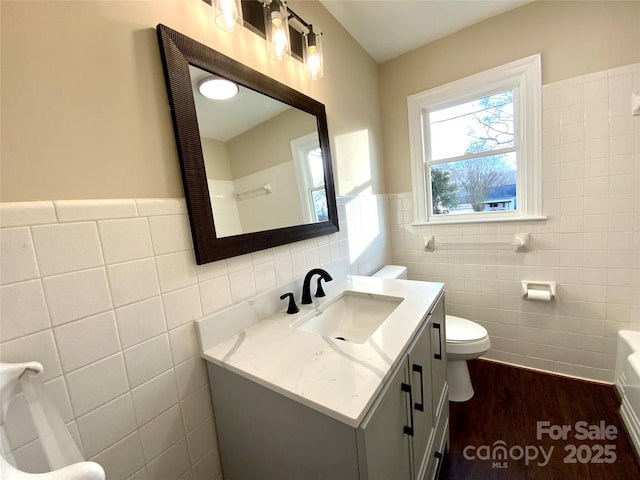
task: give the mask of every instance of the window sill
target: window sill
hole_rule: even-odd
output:
[[[480,218],[476,219],[470,218],[462,219],[450,217],[450,218],[439,220],[441,219],[422,222],[414,222],[410,224],[413,226],[428,226],[437,225],[460,224],[483,223],[518,222],[537,221],[549,219],[547,216],[519,216],[515,217],[487,218]]]

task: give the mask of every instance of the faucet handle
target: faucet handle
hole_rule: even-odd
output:
[[[322,277],[319,277],[317,281],[317,289],[315,295],[315,297],[325,297],[326,295],[323,288],[321,283],[323,279]]]
[[[294,314],[299,312],[299,309],[296,304],[294,298],[294,294],[290,292],[283,294],[279,299],[283,300],[288,297],[289,297],[289,302],[287,310],[287,314]]]

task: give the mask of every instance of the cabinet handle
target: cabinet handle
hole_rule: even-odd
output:
[[[412,436],[414,435],[414,427],[413,412],[413,408],[410,408],[410,418],[411,426],[404,426],[403,431],[405,434]],[[413,401],[411,385],[405,383],[401,383],[401,390],[404,392],[409,394],[409,398],[410,406],[413,406]]]
[[[438,331],[439,345],[439,353],[434,354],[434,358],[440,360],[442,359],[442,341],[441,328],[441,324],[439,323],[433,323],[433,328],[437,329]]]
[[[424,410],[424,393],[423,370],[421,365],[413,364],[412,368],[414,373],[415,372],[419,373],[420,379],[420,387],[421,401],[420,403],[416,402],[414,405],[414,408],[422,413]]]
[[[434,456],[437,460],[437,464],[436,473],[434,477],[435,478],[439,478],[441,469],[442,467],[443,454],[441,452],[435,451]]]

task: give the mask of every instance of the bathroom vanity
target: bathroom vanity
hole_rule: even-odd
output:
[[[448,443],[448,413],[443,284],[364,277],[349,277],[326,285],[327,294],[318,305],[303,306],[298,314],[288,316],[283,310],[258,319],[262,306],[243,304],[198,321],[204,358],[207,360],[225,480],[255,479],[333,479],[374,480],[429,479],[436,478]],[[349,308],[358,313],[342,333],[336,325],[328,327],[321,315],[350,315]],[[235,316],[241,327],[231,327]],[[242,330],[223,339],[234,328]]]

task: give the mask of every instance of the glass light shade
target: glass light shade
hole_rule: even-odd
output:
[[[304,35],[304,44],[303,55],[305,76],[313,80],[319,79],[323,77],[323,63],[322,40],[321,34],[316,34],[311,27],[306,35]]]
[[[279,0],[273,0],[265,10],[267,17],[265,21],[266,27],[268,53],[270,57],[275,60],[280,61],[290,57],[291,53],[287,8],[285,4]]]
[[[238,94],[239,88],[236,84],[228,80],[215,77],[207,77],[198,82],[198,88],[201,94],[207,98],[217,100],[225,100],[233,97]]]
[[[243,25],[243,17],[241,0],[215,0],[214,5],[215,24],[221,29],[230,32],[240,29]]]

